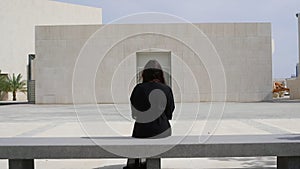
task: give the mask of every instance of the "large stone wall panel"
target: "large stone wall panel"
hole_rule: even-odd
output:
[[[82,74],[83,79],[91,79],[91,82],[78,82],[77,89],[82,93],[80,103],[128,103],[129,96],[136,82],[136,52],[144,51],[151,52],[160,52],[171,51],[171,59],[172,87],[174,91],[175,99],[178,102],[221,101],[225,96],[228,101],[247,102],[268,100],[271,96],[272,86],[272,68],[270,23],[225,23],[207,24],[195,24],[196,28],[191,28],[190,24],[154,24],[96,25],[74,26],[42,26],[36,28],[36,43],[37,59],[35,65],[35,69],[37,88],[37,103],[72,103],[72,78],[76,61],[83,46],[87,43],[81,57],[87,56],[85,67],[90,71],[91,67],[98,67],[94,73]],[[224,69],[224,74],[226,78],[226,83],[222,82],[222,78],[212,77],[214,71],[221,68],[215,63],[217,53]],[[198,28],[203,30],[204,35],[199,30],[199,37],[191,34],[192,30]],[[89,86],[93,86],[93,82],[95,87],[94,97],[89,96]],[[107,52],[104,59],[99,63],[100,54],[105,51]],[[225,85],[227,93],[220,90]],[[52,85],[44,84],[52,81]],[[177,36],[170,36],[173,32]],[[89,35],[93,35],[88,42]],[[215,88],[211,88],[213,83]],[[87,60],[93,58],[95,60]],[[177,39],[182,36],[182,39]]]

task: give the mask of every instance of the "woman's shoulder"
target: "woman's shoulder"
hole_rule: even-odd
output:
[[[170,86],[167,85],[162,83],[152,82],[145,82],[143,83],[137,84],[136,87],[141,88],[151,88],[156,89],[154,88],[158,89],[157,88],[161,89],[165,91],[170,91],[172,90]]]
[[[141,90],[143,87],[142,83],[137,83],[139,84],[136,84],[133,90]]]

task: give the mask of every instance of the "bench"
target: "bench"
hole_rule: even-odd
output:
[[[213,157],[248,157],[271,156],[277,156],[277,169],[300,169],[300,135],[221,135],[219,136],[212,136],[204,143],[199,143],[199,137],[195,136],[188,136],[183,139],[178,136],[174,136],[163,139],[136,139],[128,137],[103,137],[87,138],[83,137],[79,138],[27,138],[18,137],[8,138],[0,138],[0,159],[9,159],[9,169],[34,169],[34,159],[91,159],[114,158],[126,158],[126,152],[130,152],[133,155],[140,157],[141,153],[146,152],[153,152],[165,149],[169,150],[151,157],[147,157],[147,169],[161,169],[161,158],[190,158]],[[120,151],[120,155],[106,150]],[[171,145],[173,148],[169,149]]]

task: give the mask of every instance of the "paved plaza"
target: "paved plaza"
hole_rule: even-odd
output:
[[[43,105],[18,104],[14,105],[4,105],[0,106],[0,137],[72,137],[95,136],[127,136],[131,135],[133,124],[130,113],[130,106],[126,104],[110,105],[112,104],[90,105]],[[173,129],[173,135],[201,135],[205,134],[226,135],[277,134],[300,134],[300,101],[276,101],[272,102],[246,103],[208,103],[191,103],[177,104],[172,123]],[[214,158],[192,159],[162,159],[162,168],[167,169],[183,169],[187,168],[216,169],[238,169],[242,168],[263,169],[270,169],[276,167],[276,157],[248,157],[246,158]],[[36,160],[36,169],[121,169],[125,163],[127,159],[97,160]],[[6,169],[8,164],[7,160],[0,160],[0,168]]]

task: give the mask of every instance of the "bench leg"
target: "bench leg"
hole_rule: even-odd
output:
[[[300,157],[277,157],[277,169],[300,169]]]
[[[160,158],[154,159],[150,158],[152,159],[146,159],[146,169],[161,169],[161,159]]]
[[[34,169],[34,159],[9,159],[9,169]]]

